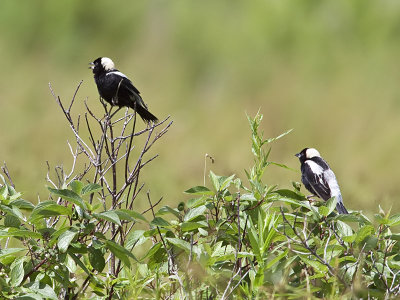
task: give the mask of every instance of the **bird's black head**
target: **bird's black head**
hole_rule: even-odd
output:
[[[107,72],[115,70],[115,66],[113,62],[110,58],[104,57],[100,57],[89,64],[91,65],[90,67],[95,75],[103,72]]]
[[[308,159],[310,159],[314,157],[320,157],[320,155],[318,151],[314,148],[304,148],[302,151],[294,155],[297,157],[298,157],[301,163],[305,162]]]

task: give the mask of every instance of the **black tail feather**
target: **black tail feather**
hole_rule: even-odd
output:
[[[340,215],[341,214],[348,214],[348,212],[346,208],[345,207],[342,202],[338,202],[336,206],[336,208]]]
[[[150,121],[157,122],[158,122],[158,118],[149,112],[147,109],[140,105],[136,105],[136,110],[139,115],[145,122],[149,123]]]

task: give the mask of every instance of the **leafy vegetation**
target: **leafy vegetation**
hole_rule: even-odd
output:
[[[82,137],[79,124],[70,113],[75,96],[67,107],[54,95],[76,137],[76,149],[69,144],[75,162],[70,173],[60,167],[56,168],[57,185],[48,175],[50,199],[34,204],[26,200],[15,189],[7,168],[2,168],[8,180],[1,175],[0,202],[1,221],[0,232],[0,298],[5,299],[184,299],[349,298],[353,297],[375,299],[394,298],[400,294],[400,235],[392,232],[392,228],[400,224],[400,215],[391,215],[381,210],[372,221],[362,214],[355,211],[348,215],[335,215],[336,199],[311,204],[301,192],[299,183],[293,182],[293,189],[279,189],[276,184],[263,182],[263,176],[272,164],[286,169],[287,166],[270,161],[271,143],[285,136],[289,131],[275,138],[265,140],[259,128],[262,120],[262,114],[249,119],[254,165],[246,171],[246,178],[239,178],[235,175],[221,176],[209,171],[209,185],[192,187],[185,192],[191,197],[175,206],[160,206],[161,200],[153,204],[149,192],[145,194],[139,179],[142,169],[156,157],[145,158],[150,146],[167,131],[171,123],[153,135],[154,131],[165,123],[149,126],[146,130],[135,132],[135,116],[127,112],[122,119],[111,121],[106,105],[104,118],[98,118],[88,109],[85,118],[90,139],[86,142]],[[149,202],[150,219],[134,209],[134,200]],[[92,136],[89,114],[102,131],[99,137]],[[134,149],[142,139],[146,140],[141,150]],[[125,129],[133,124],[133,133]]]
[[[157,116],[171,116],[178,125],[169,132],[168,147],[159,142],[154,149],[165,158],[156,165],[150,165],[142,178],[151,183],[153,198],[164,196],[164,203],[171,205],[181,196],[181,191],[198,184],[203,171],[202,156],[207,152],[215,158],[214,172],[218,174],[234,174],[244,178],[243,170],[251,165],[252,157],[246,141],[248,133],[243,111],[253,116],[260,107],[265,119],[261,125],[267,136],[275,136],[289,128],[296,128],[296,134],[291,135],[282,143],[276,143],[270,159],[298,168],[292,152],[306,146],[321,149],[323,156],[332,162],[338,179],[347,178],[342,191],[345,199],[350,199],[354,208],[360,207],[371,218],[379,202],[385,209],[400,211],[398,176],[393,166],[400,165],[400,137],[399,133],[400,113],[398,86],[400,70],[396,63],[400,50],[400,2],[392,0],[331,0],[325,1],[257,0],[253,1],[205,0],[200,2],[155,0],[126,2],[121,0],[88,2],[78,0],[60,1],[46,0],[39,2],[0,1],[0,53],[4,72],[0,73],[0,94],[2,101],[2,116],[0,120],[0,160],[6,161],[25,198],[35,203],[38,195],[45,200],[48,190],[42,185],[47,163],[71,165],[69,152],[64,150],[66,137],[73,139],[68,127],[59,120],[58,107],[52,102],[47,90],[47,83],[52,80],[59,95],[69,96],[78,81],[84,80],[82,87],[84,97],[77,99],[76,110],[85,111],[83,100],[87,97],[94,111],[101,112],[97,90],[87,63],[100,56],[110,56],[120,70],[134,80],[145,101]],[[267,180],[285,186],[294,178],[292,173],[278,170]],[[146,209],[147,201],[137,201],[139,211]]]

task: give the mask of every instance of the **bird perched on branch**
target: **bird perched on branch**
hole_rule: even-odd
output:
[[[307,190],[313,194],[326,201],[334,196],[337,201],[336,209],[341,214],[348,214],[348,212],[344,206],[340,189],[335,175],[325,160],[321,157],[319,152],[313,148],[306,148],[294,155],[299,158],[301,163],[302,181]]]
[[[100,57],[90,63],[94,76],[95,81],[100,95],[107,102],[114,106],[123,107],[129,107],[134,109],[145,122],[149,123],[150,121],[157,122],[159,119],[149,112],[146,105],[140,95],[139,91],[132,83],[128,77],[115,68],[114,62],[110,58],[104,57]]]

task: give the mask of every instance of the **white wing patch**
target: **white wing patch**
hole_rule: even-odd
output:
[[[105,75],[109,75],[112,74],[117,75],[123,77],[127,79],[129,78],[124,74],[118,71],[112,71],[114,72],[110,72]]]

